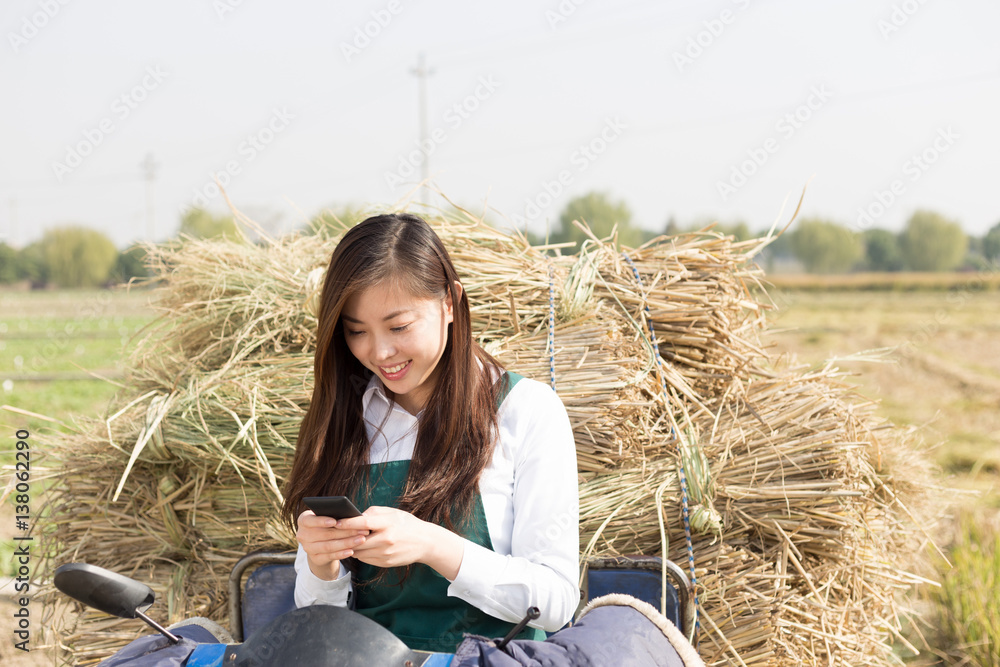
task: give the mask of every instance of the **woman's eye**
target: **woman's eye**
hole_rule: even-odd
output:
[[[347,330],[347,335],[350,336],[356,336],[360,335],[364,333],[364,331],[361,331]]]
[[[404,331],[408,328],[409,324],[401,326],[392,328],[391,330],[395,333],[399,333]]]

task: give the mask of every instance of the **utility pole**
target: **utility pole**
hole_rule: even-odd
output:
[[[159,166],[155,161],[152,153],[147,153],[145,160],[139,166],[144,169],[146,184],[146,240],[150,242],[154,241],[155,211],[153,200],[153,186],[156,175],[156,171]]]
[[[19,238],[17,216],[17,203],[16,196],[11,196],[9,201],[10,209],[10,227],[8,233],[8,244],[16,248],[18,247]]]
[[[410,71],[418,77],[419,91],[420,148],[424,155],[421,172],[425,190],[430,173],[429,166],[429,152],[427,148],[429,140],[427,91],[427,78],[435,71],[426,67],[426,55],[422,51],[418,57],[418,66]]]

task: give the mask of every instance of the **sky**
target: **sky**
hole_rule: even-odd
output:
[[[989,0],[688,1],[510,0],[502,3],[390,0],[348,2],[236,0],[115,1],[111,0],[6,0],[0,12],[0,239],[21,248],[51,228],[73,224],[102,230],[122,249],[136,240],[163,240],[177,233],[182,212],[195,205],[220,213],[230,210],[214,181],[222,183],[233,205],[274,234],[293,231],[326,207],[361,206],[384,209],[405,200],[441,202],[417,188],[425,159],[433,186],[451,200],[500,224],[545,233],[569,199],[595,189],[627,203],[638,226],[661,231],[671,217],[681,224],[745,221],[754,231],[788,219],[805,186],[802,215],[828,218],[859,231],[874,226],[898,231],[917,208],[937,210],[978,236],[1000,221],[996,189],[1000,168],[1000,53],[996,40],[1000,4]],[[414,74],[423,56],[428,76]],[[421,107],[426,109],[426,133],[421,132]]]

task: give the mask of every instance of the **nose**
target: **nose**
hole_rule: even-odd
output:
[[[374,349],[375,361],[380,362],[387,361],[393,358],[396,354],[396,349],[394,344],[390,337],[384,336],[377,336],[374,345]]]

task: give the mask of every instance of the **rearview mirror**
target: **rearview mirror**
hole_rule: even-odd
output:
[[[90,607],[121,618],[138,618],[137,612],[144,612],[151,606],[155,599],[154,591],[148,586],[111,571],[85,563],[70,563],[59,566],[56,570],[53,583],[60,591]]]
[[[176,644],[180,640],[143,613],[155,602],[155,593],[149,586],[103,568],[85,563],[70,563],[59,566],[55,571],[54,582],[57,589],[76,600],[88,606],[121,618],[140,618],[150,625]]]

